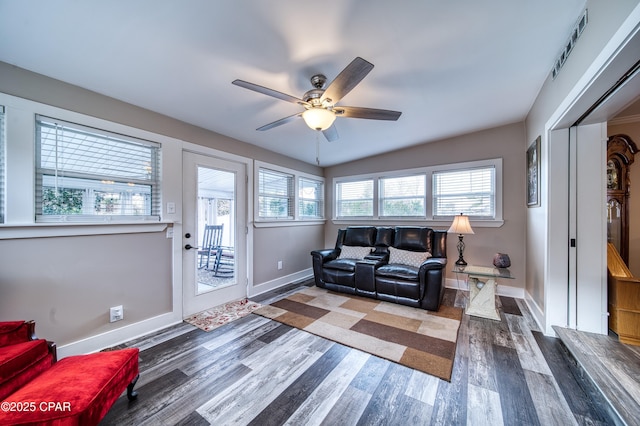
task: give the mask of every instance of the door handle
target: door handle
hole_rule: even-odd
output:
[[[200,249],[199,247],[195,247],[190,245],[191,244],[187,244],[183,247],[187,250],[194,249]]]

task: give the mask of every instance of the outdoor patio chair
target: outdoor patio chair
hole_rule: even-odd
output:
[[[198,251],[198,269],[206,268],[208,270],[217,270],[217,264],[220,258],[220,248],[222,239],[223,225],[219,225],[206,225],[203,236],[203,241],[202,245]]]

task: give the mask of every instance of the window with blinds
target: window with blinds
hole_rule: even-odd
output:
[[[434,172],[432,176],[433,188],[433,217],[452,216],[462,213],[471,217],[492,219],[496,216],[495,195],[496,179],[494,166]]]
[[[324,182],[307,178],[301,177],[298,182],[298,189],[299,217],[302,219],[320,219],[324,218]]]
[[[366,180],[343,182],[338,182],[336,186],[336,209],[337,217],[373,217],[374,193],[374,183],[373,179],[366,179]]]
[[[425,208],[426,204],[426,174],[419,175],[382,178],[379,179],[379,216],[394,217],[424,217],[426,214]]]
[[[0,106],[0,224],[5,222],[5,178],[5,152],[6,148],[5,135],[5,110],[3,106]]]
[[[161,210],[160,191],[160,144],[142,140],[37,115],[36,124],[36,220],[90,221],[138,217],[146,219],[159,219]]]
[[[259,168],[258,187],[259,185],[258,205],[259,219],[294,219],[294,175],[263,168]]]

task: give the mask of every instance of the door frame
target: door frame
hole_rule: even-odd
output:
[[[601,280],[600,297],[597,303],[601,308],[597,319],[586,324],[580,320],[581,312],[585,312],[585,306],[579,306],[584,299],[577,294],[583,290],[577,276],[586,272],[576,270],[581,262],[576,249],[569,246],[571,238],[575,238],[579,248],[584,233],[576,222],[576,215],[571,212],[569,204],[574,203],[573,209],[579,208],[569,197],[570,185],[576,192],[581,190],[574,188],[576,176],[571,179],[568,175],[566,184],[558,194],[566,191],[565,199],[557,203],[548,202],[545,208],[545,246],[549,250],[544,263],[544,306],[537,317],[546,335],[555,335],[552,325],[574,328],[603,334],[607,334],[606,302],[606,228],[604,224],[604,201],[602,207],[603,221],[586,240],[593,244],[598,244],[605,253],[600,262],[589,271],[591,283],[586,290],[594,295],[597,290],[592,286],[597,277]],[[617,87],[597,109],[591,109],[616,83],[637,59],[637,51],[640,45],[640,4],[632,12],[569,92],[544,125],[543,150],[559,150],[550,144],[561,139],[566,133],[566,150],[554,165],[561,167],[569,166],[569,161],[577,161],[576,147],[569,146],[569,138],[577,139],[579,128],[575,125],[603,124],[635,96]],[[564,249],[553,250],[552,239],[565,234]],[[637,89],[640,79],[637,75],[625,86]],[[596,171],[598,176],[605,176],[606,160]],[[548,189],[552,186],[547,181]],[[603,234],[600,225],[605,229]]]
[[[246,269],[246,285],[248,289],[253,287],[253,246],[253,223],[252,219],[253,205],[253,186],[248,184],[253,181],[253,159],[188,142],[182,141],[182,148],[179,153],[180,157],[180,180],[172,183],[181,194],[184,183],[184,172],[182,168],[182,157],[184,152],[189,152],[200,155],[216,158],[221,160],[244,164],[246,173],[245,186],[245,197],[246,215],[245,219],[246,229],[245,233],[246,239],[245,249]],[[179,317],[185,318],[183,290],[184,286],[183,277],[183,269],[184,237],[183,217],[184,213],[181,201],[176,211],[178,218],[173,225],[173,262],[175,284],[174,291],[174,303],[173,312],[179,311]]]

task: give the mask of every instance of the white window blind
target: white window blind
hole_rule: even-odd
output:
[[[293,210],[294,190],[294,179],[293,175],[263,168],[259,168],[259,218],[264,219],[293,219],[294,214]]]
[[[38,221],[54,218],[62,220],[95,221],[97,217],[122,218],[139,217],[159,219],[161,209],[160,192],[160,144],[95,129],[42,116],[37,116],[36,124],[37,154],[36,183],[36,213]]]
[[[373,217],[373,196],[374,182],[372,178],[367,180],[344,182],[337,182],[336,201],[337,217]]]
[[[307,178],[301,177],[299,180],[298,198],[299,206],[299,217],[305,219],[320,219],[324,217],[324,182]]]
[[[469,216],[479,218],[495,218],[495,166],[484,167],[461,170],[454,170],[438,172],[434,172],[432,176],[433,184],[433,217],[444,216],[452,216],[463,213]]]
[[[426,201],[426,174],[419,175],[384,178],[380,178],[379,183],[380,187],[379,194],[379,199],[380,203],[379,212],[379,216],[395,216],[424,217],[426,213],[425,209]]]
[[[5,110],[3,106],[0,106],[0,223],[4,223],[5,219],[5,175],[5,149],[6,144],[5,139]]]

